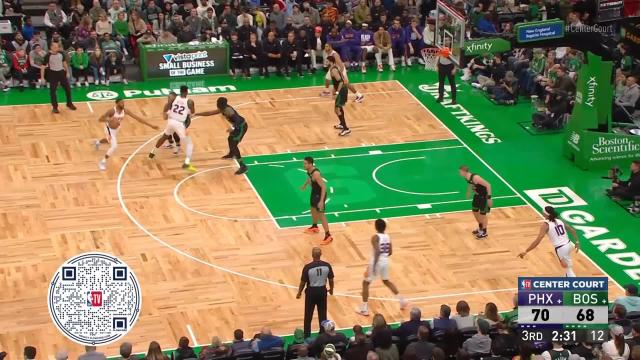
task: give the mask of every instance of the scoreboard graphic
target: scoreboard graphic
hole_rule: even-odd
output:
[[[608,279],[604,277],[518,277],[518,331],[522,341],[537,342],[550,342],[573,343],[582,341],[593,343],[604,342],[608,340]]]

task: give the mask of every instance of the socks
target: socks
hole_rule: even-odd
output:
[[[157,148],[155,146],[153,149],[152,147],[151,154],[155,154]]]
[[[194,146],[190,136],[186,136],[184,140],[186,143],[186,153],[185,164],[190,164],[191,158],[193,151]]]
[[[576,277],[576,275],[573,270],[572,267],[567,267],[566,270],[566,276],[569,277]]]
[[[365,312],[368,312],[368,302],[363,302],[361,305],[361,310]]]
[[[318,226],[318,224],[317,223],[313,223],[311,227],[313,228],[317,228]]]

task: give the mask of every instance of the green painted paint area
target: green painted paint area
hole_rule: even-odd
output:
[[[248,177],[265,205],[280,227],[304,226],[310,224],[310,186],[303,192],[299,188],[308,179],[303,166],[303,158],[311,155],[326,182],[327,190],[326,214],[330,222],[342,222],[465,211],[471,208],[470,200],[466,196],[467,183],[458,174],[457,168],[462,164],[469,166],[492,184],[494,207],[524,205],[523,201],[489,170],[466,148],[457,140],[443,140],[326,150],[245,157],[245,161],[250,167]]]

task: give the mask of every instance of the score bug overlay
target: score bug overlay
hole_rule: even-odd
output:
[[[603,277],[568,278],[564,277],[518,277],[518,331],[522,340],[538,342],[544,341],[571,342],[587,341],[592,343],[608,341],[608,279]]]

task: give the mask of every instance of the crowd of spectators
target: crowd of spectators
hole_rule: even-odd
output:
[[[479,314],[474,316],[468,303],[463,300],[457,302],[454,309],[447,305],[441,305],[439,314],[430,320],[423,319],[420,309],[416,308],[411,309],[408,320],[392,328],[381,314],[374,314],[370,328],[366,330],[360,325],[353,326],[351,338],[336,329],[335,323],[330,320],[323,321],[320,333],[316,337],[305,338],[303,329],[296,329],[290,340],[274,335],[269,327],[265,327],[248,339],[242,329],[234,330],[232,342],[223,342],[215,335],[210,344],[198,349],[191,347],[188,337],[181,337],[175,350],[163,353],[158,342],[152,340],[145,355],[134,355],[132,344],[124,342],[120,347],[120,357],[124,360],[141,358],[147,360],[258,360],[415,360],[481,360],[553,360],[561,359],[576,360],[640,360],[640,299],[636,285],[626,285],[624,295],[612,301],[609,317],[609,330],[604,343],[538,342],[523,342],[516,331],[518,322],[518,311],[517,294],[513,299],[513,308],[499,313],[496,304],[489,302]],[[89,345],[77,360],[106,360],[105,355]],[[36,360],[36,349],[30,345],[24,348],[24,360]],[[67,351],[61,350],[55,356],[55,360],[68,360]],[[3,351],[0,355],[1,360],[7,355]]]

